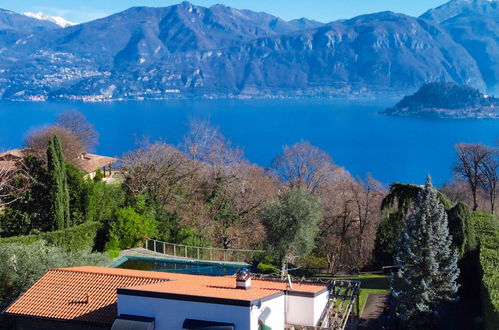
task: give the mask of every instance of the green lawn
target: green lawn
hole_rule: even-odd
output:
[[[359,297],[360,309],[361,315],[365,304],[368,294],[378,293],[387,294],[391,291],[387,290],[379,289],[363,289],[361,288]]]
[[[317,278],[324,279],[334,279],[355,280],[361,282],[361,286],[359,298],[360,308],[361,314],[364,307],[368,294],[373,293],[389,293],[389,277],[385,275],[381,274],[362,274],[358,275],[334,276],[335,277],[327,276],[317,276]]]

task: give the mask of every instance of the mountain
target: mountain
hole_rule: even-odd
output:
[[[25,100],[66,99],[89,100],[187,97],[303,97],[366,96],[389,93],[398,95],[415,90],[428,81],[450,81],[483,89],[487,88],[482,72],[475,58],[437,22],[390,12],[383,12],[325,24],[305,19],[286,21],[266,13],[241,10],[219,5],[207,8],[184,2],[177,5],[161,8],[137,7],[94,21],[65,28],[52,29],[19,38],[11,45],[0,51],[0,98],[12,100]]]
[[[235,9],[219,5],[208,8],[195,6],[187,2],[164,8],[134,7],[120,13],[101,19],[60,30],[38,35],[27,43],[11,49],[13,53],[25,54],[41,48],[51,52],[62,51],[86,58],[107,69],[111,69],[114,65],[123,63],[128,64],[141,58],[153,61],[161,59],[169,54],[193,51],[202,51],[239,46],[244,42],[260,37],[295,31],[303,24],[299,22],[287,22],[268,14]]]
[[[39,31],[45,31],[58,28],[60,27],[55,24],[50,22],[29,17],[4,9],[0,9],[0,30],[13,30],[25,33],[33,33]]]
[[[403,116],[428,117],[459,118],[490,118],[499,119],[499,99],[484,94],[477,90],[470,87],[451,83],[430,83],[424,85],[414,94],[403,98],[395,107],[387,109],[385,113],[390,115]]]
[[[43,21],[18,14],[14,12],[3,9],[0,9],[0,53],[4,51],[6,47],[13,44],[24,37],[26,37],[31,34],[42,31],[46,31],[59,28],[60,27],[50,22]]]
[[[462,15],[476,14],[491,17],[497,17],[498,13],[499,2],[496,0],[452,0],[436,8],[429,10],[420,17],[423,18],[441,23],[455,17]]]
[[[76,23],[67,20],[61,17],[57,16],[50,16],[45,14],[41,12],[34,13],[30,12],[24,12],[23,15],[44,21],[48,21],[56,24],[63,28],[70,26],[76,25]]]
[[[454,0],[425,13],[420,17],[439,23],[452,37],[456,42],[462,45],[475,60],[478,65],[489,92],[494,93],[499,93],[499,1],[495,0]]]

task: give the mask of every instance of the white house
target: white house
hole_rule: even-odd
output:
[[[119,269],[100,267],[76,267],[50,270],[25,293],[6,309],[5,314],[12,317],[16,329],[65,329],[69,327],[77,329],[182,329],[235,329],[239,330],[284,329],[285,325],[317,326],[329,300],[329,292],[326,285],[293,283],[289,287],[289,282],[254,279],[249,279],[252,284],[242,288],[237,286],[235,276],[216,277]]]
[[[185,275],[172,281],[148,284],[131,288],[118,289],[118,315],[149,317],[155,321],[155,329],[197,329],[196,324],[208,323],[222,325],[229,329],[243,329],[258,330],[262,324],[272,329],[284,329],[285,324],[308,326],[317,326],[330,296],[327,287],[321,285],[305,284],[293,284],[291,289],[286,282],[277,281],[253,280],[250,288],[246,289],[236,288],[236,277],[218,277]],[[119,326],[112,329],[124,329]]]

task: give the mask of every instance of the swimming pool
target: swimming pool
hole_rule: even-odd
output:
[[[171,259],[156,258],[150,257],[126,256],[116,260],[110,267],[130,269],[162,272],[179,273],[199,275],[218,276],[234,275],[240,268],[249,266],[246,264],[238,264],[228,263],[210,262],[193,260]]]

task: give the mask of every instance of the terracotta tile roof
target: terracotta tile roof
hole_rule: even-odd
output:
[[[0,154],[0,160],[4,159],[2,158],[8,158],[4,160],[12,160],[12,158],[14,158],[21,159],[25,157],[25,153],[26,149],[14,149],[1,153]]]
[[[16,171],[18,168],[18,162],[14,161],[4,161],[0,160],[0,171]]]
[[[10,314],[49,318],[53,319],[85,321],[94,323],[111,324],[117,316],[117,289],[125,289],[131,292],[149,292],[233,300],[242,301],[255,301],[288,289],[285,282],[261,280],[252,280],[252,288],[248,290],[235,289],[235,277],[231,276],[223,277],[217,277],[145,271],[90,266],[59,269],[51,269],[28,290],[6,309],[5,313]],[[317,293],[323,291],[327,286],[321,285],[293,283],[293,291],[298,292]]]
[[[168,276],[165,276],[161,273],[117,270],[112,268],[94,267],[77,267],[64,269],[51,269],[43,276],[26,292],[7,308],[5,313],[10,314],[31,316],[65,320],[74,320],[111,325],[117,316],[117,288],[121,288],[153,283],[168,280]],[[89,299],[87,304],[87,294]]]
[[[325,289],[326,285],[303,284],[293,283],[293,290],[287,290],[287,283],[278,281],[252,280],[251,289],[247,290],[237,289],[236,284],[235,277],[232,276],[222,277],[189,275],[184,275],[171,281],[151,284],[147,284],[130,288],[135,291],[140,291],[193,296],[225,299],[243,301],[252,301],[261,299],[266,297],[286,290],[290,291],[310,293],[316,293]]]
[[[19,165],[22,161],[25,155],[25,149],[13,149],[15,150],[11,150],[1,153],[0,154],[0,170],[15,171],[19,168]]]
[[[91,173],[103,167],[111,164],[117,161],[117,158],[109,157],[93,154],[87,153],[83,153],[80,157],[73,162],[78,168],[88,173]]]

